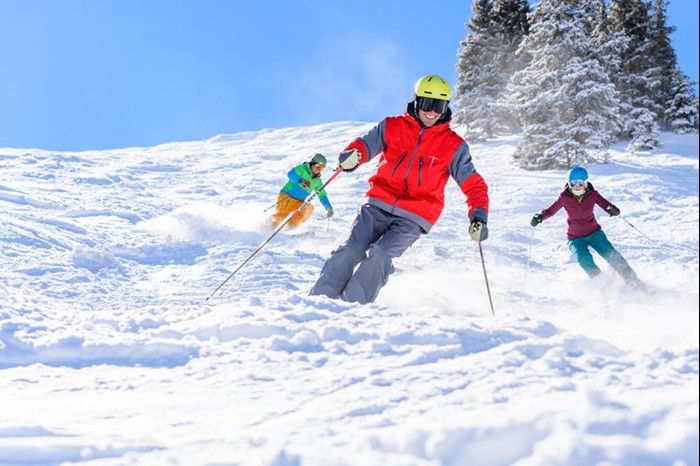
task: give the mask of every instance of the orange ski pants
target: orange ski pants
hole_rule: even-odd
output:
[[[276,212],[272,215],[271,220],[273,228],[277,227],[281,223],[285,220],[288,215],[302,205],[303,201],[298,200],[291,197],[285,193],[280,193],[276,203]],[[297,227],[309,219],[314,211],[314,206],[308,203],[303,209],[295,214],[289,222],[289,227]]]

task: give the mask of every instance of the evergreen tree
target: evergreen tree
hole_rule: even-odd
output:
[[[529,33],[530,26],[528,17],[531,10],[527,0],[493,0],[493,7],[495,22],[499,27],[500,32],[502,36],[502,40],[510,45],[511,50],[515,51],[524,37]]]
[[[579,19],[580,26],[587,37],[593,42],[598,30],[607,30],[606,5],[604,0],[572,0],[572,4],[578,12],[577,15]]]
[[[475,0],[472,9],[472,16],[467,25],[469,32],[465,40],[461,42],[457,55],[457,79],[452,100],[455,112],[453,118],[455,123],[465,127],[464,137],[469,141],[481,141],[493,135],[495,131],[494,124],[498,117],[492,102],[498,98],[498,72],[494,62],[486,58],[496,53],[498,46],[492,21],[490,0]]]
[[[630,43],[624,32],[616,31],[612,29],[607,7],[605,0],[579,0],[583,10],[582,17],[583,28],[590,40],[593,52],[598,58],[613,83],[615,82],[621,66],[621,51],[626,49]]]
[[[501,112],[493,103],[499,99],[505,85],[497,61],[492,58],[500,54],[500,46],[493,21],[491,4],[489,0],[475,0],[472,9],[472,15],[468,25],[469,32],[466,39],[462,42],[458,51],[457,78],[453,99],[454,122],[465,127],[463,136],[470,142],[481,141],[493,136],[500,129]]]
[[[653,11],[649,31],[649,55],[650,66],[649,73],[656,85],[653,90],[654,110],[658,117],[660,123],[664,129],[670,129],[670,122],[666,117],[666,108],[674,99],[671,82],[674,70],[677,65],[677,57],[671,45],[670,34],[675,31],[675,27],[667,26],[667,16],[666,12],[668,4],[667,0],[653,0]]]
[[[598,60],[583,29],[575,0],[542,0],[533,16],[530,32],[521,43],[518,54],[526,53],[533,58],[528,66],[515,74],[509,86],[513,107],[523,126],[523,136],[514,156],[520,166],[527,169],[567,168],[573,165],[587,163],[596,159],[596,151],[607,147],[619,131],[618,98],[617,93],[606,71]]]
[[[660,118],[657,113],[658,109],[654,100],[654,90],[659,84],[651,67],[651,45],[648,40],[649,22],[648,6],[641,0],[613,0],[610,10],[611,25],[614,30],[623,33],[628,43],[627,47],[619,51],[620,69],[614,81],[620,94],[620,113],[623,117],[622,127],[619,134],[621,138],[631,140],[628,151],[652,149],[659,146],[659,127],[656,121]]]
[[[529,34],[530,25],[529,21],[530,7],[527,0],[493,0],[493,13],[496,30],[501,45],[499,57],[495,57],[499,62],[499,67],[502,77],[502,90],[498,101],[494,103],[501,111],[501,126],[511,132],[520,127],[517,117],[512,112],[508,103],[508,95],[507,84],[515,73],[529,64],[530,57],[526,53],[518,54],[517,52],[524,37]]]
[[[529,6],[526,0],[496,0],[493,4],[488,0],[475,0],[472,9],[472,16],[468,26],[469,32],[467,37],[460,45],[457,68],[458,74],[453,103],[455,124],[464,125],[463,136],[470,142],[483,141],[499,133],[510,132],[519,127],[517,119],[507,104],[507,85],[513,72],[523,66],[514,56],[522,37],[528,32],[528,18]]]
[[[671,95],[673,96],[667,106],[665,117],[676,133],[689,133],[698,130],[698,99],[692,87],[695,83],[690,82],[689,78],[683,74],[677,65],[672,72],[671,77]]]

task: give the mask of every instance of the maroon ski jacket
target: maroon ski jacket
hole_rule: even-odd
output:
[[[565,209],[567,216],[567,239],[572,239],[587,236],[603,228],[598,223],[593,212],[596,204],[605,210],[612,204],[607,200],[588,182],[587,189],[581,200],[577,199],[566,186],[554,203],[550,206],[542,211],[544,221],[556,214],[561,208]]]

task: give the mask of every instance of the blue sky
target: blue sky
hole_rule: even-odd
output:
[[[385,116],[402,112],[416,78],[429,73],[441,74],[454,84],[457,48],[467,32],[465,25],[471,13],[471,1],[448,0],[429,3],[400,0],[336,2],[301,0],[259,0],[252,2],[213,0],[0,0],[0,147],[37,148],[62,151],[148,146],[168,142],[206,139],[217,134],[306,125],[345,120],[376,121]],[[698,3],[675,0],[669,6],[669,24],[678,29],[671,37],[683,72],[698,81]]]

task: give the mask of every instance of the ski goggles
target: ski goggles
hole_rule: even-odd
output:
[[[433,111],[439,114],[444,114],[447,110],[449,101],[425,97],[417,97],[416,101],[418,109],[427,112]]]
[[[586,185],[587,181],[588,180],[582,179],[575,179],[569,181],[569,185],[571,188],[578,187],[583,187]]]
[[[316,170],[321,171],[325,168],[324,166],[318,163],[316,163],[313,165]]]

